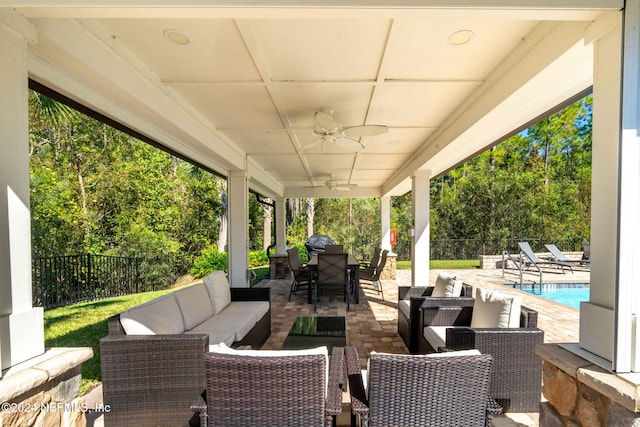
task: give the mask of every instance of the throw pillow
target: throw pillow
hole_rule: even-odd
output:
[[[453,274],[449,272],[440,272],[436,280],[435,286],[431,296],[434,297],[460,297],[462,290],[462,281]]]
[[[231,301],[231,295],[229,283],[224,272],[222,271],[214,271],[203,279],[205,285],[209,294],[213,308],[214,315],[220,313]]]
[[[518,328],[520,323],[521,297],[512,296],[508,296],[499,292],[494,292],[486,290],[482,288],[477,288],[476,292],[471,323],[471,328]]]

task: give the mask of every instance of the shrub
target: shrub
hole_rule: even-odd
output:
[[[265,250],[258,250],[256,251],[250,251],[249,256],[249,267],[252,268],[257,267],[264,266],[269,264],[269,259],[267,255]]]
[[[228,273],[228,260],[226,252],[219,252],[216,245],[214,245],[201,251],[201,255],[196,258],[194,265],[190,272],[194,277],[199,278],[203,277],[217,270],[222,270]]]

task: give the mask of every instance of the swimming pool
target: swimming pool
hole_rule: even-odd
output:
[[[558,302],[572,307],[579,308],[580,306],[580,302],[589,300],[590,287],[588,283],[573,283],[569,284],[565,283],[546,283],[542,285],[542,292],[540,292],[540,287],[539,283],[534,286],[530,284],[516,285],[516,288],[532,293],[538,296]]]

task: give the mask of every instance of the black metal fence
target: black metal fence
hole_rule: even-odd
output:
[[[34,257],[32,263],[33,297],[33,304],[48,309],[64,306],[75,303],[146,291],[141,275],[142,258],[129,258],[87,254],[72,256]]]

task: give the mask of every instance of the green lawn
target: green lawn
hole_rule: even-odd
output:
[[[480,260],[430,260],[430,269],[472,269],[480,267]],[[396,261],[396,269],[411,269],[411,261]]]

